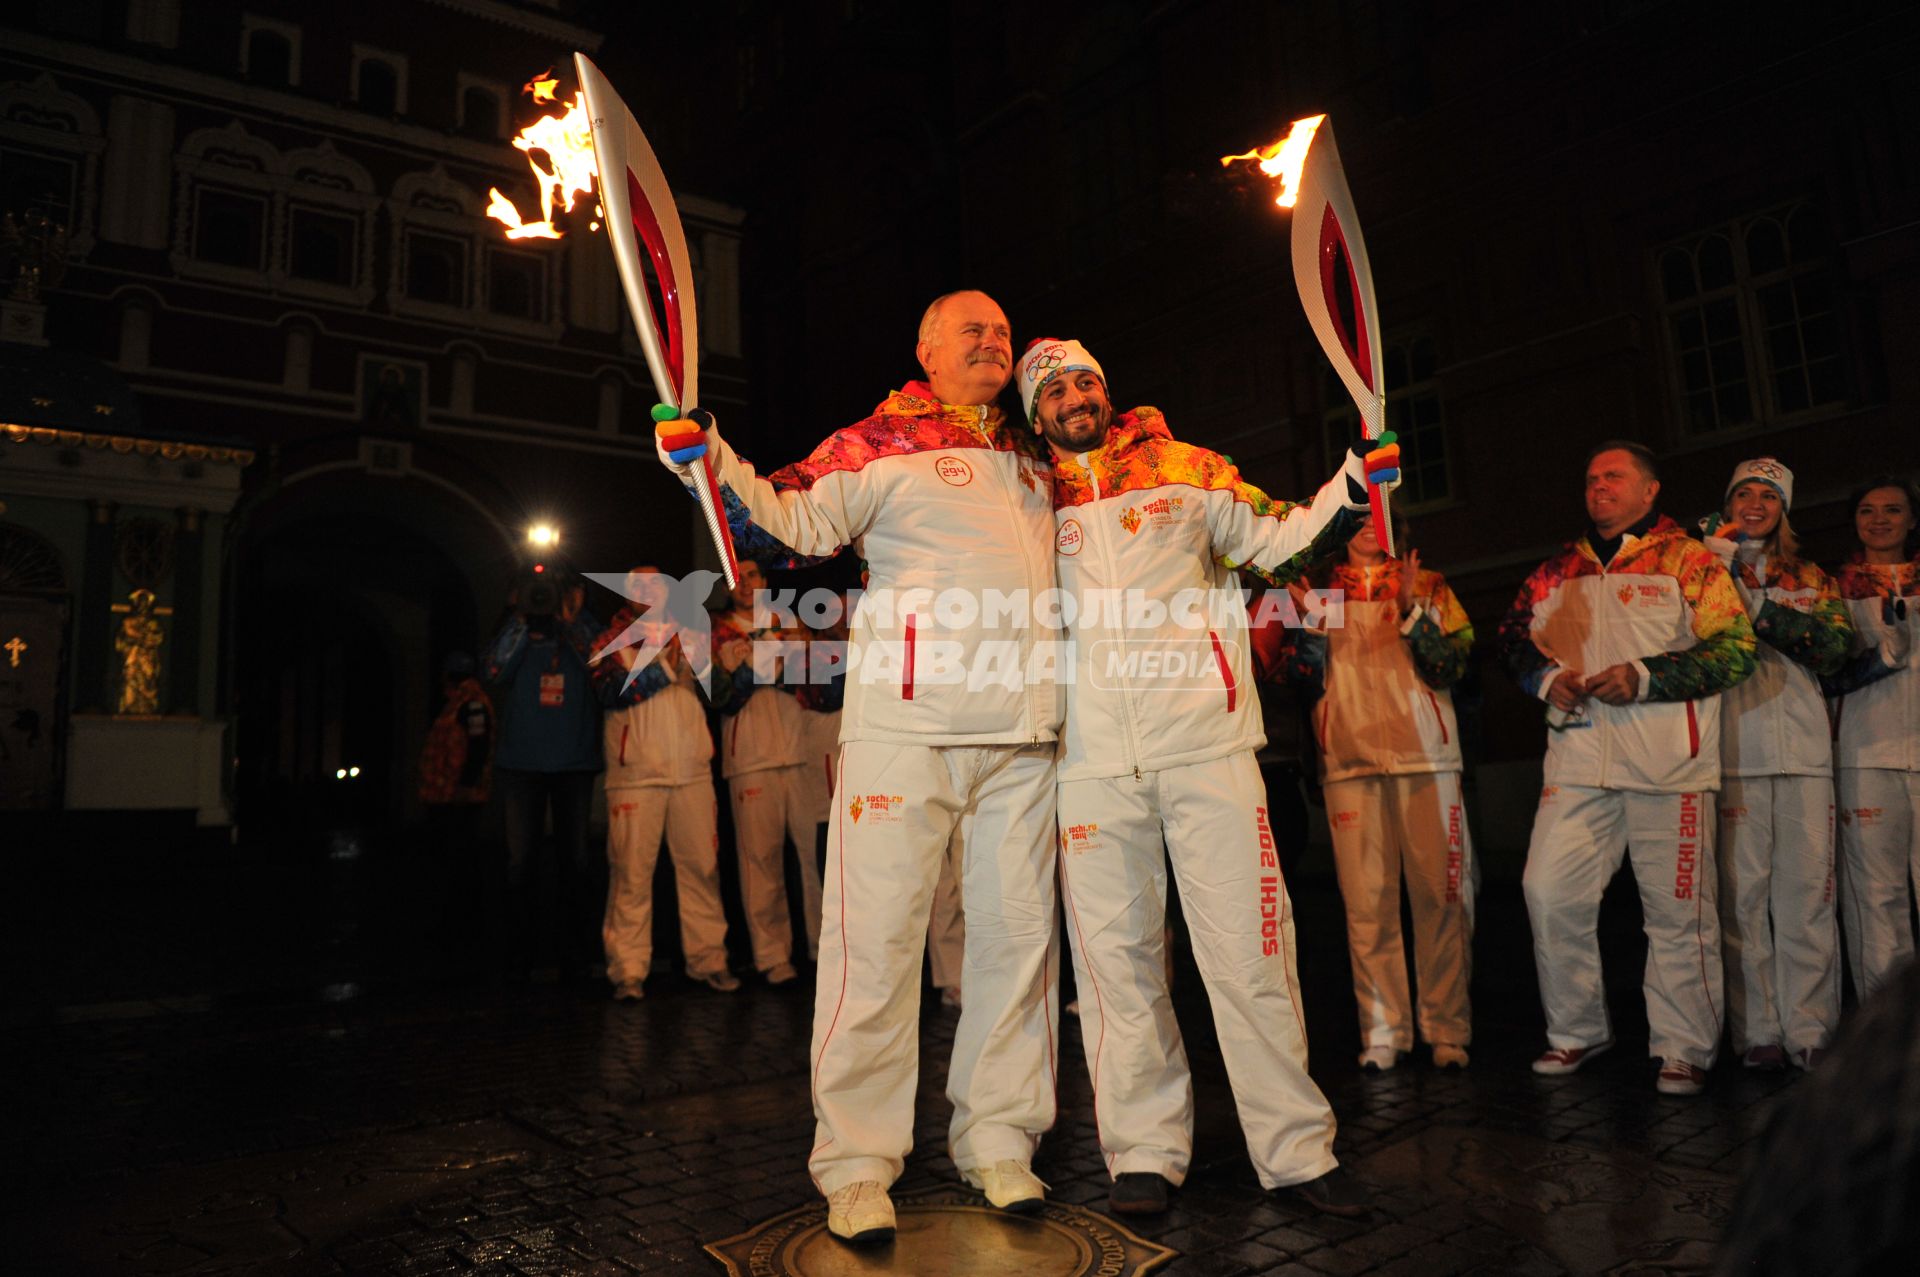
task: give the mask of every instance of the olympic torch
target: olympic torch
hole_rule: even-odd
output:
[[[1295,121],[1283,141],[1242,155],[1222,157],[1222,165],[1249,160],[1282,182],[1276,204],[1292,209],[1290,241],[1296,287],[1313,332],[1358,409],[1364,438],[1379,439],[1385,428],[1384,373],[1380,345],[1380,329],[1369,258],[1328,118],[1321,115]],[[1395,554],[1385,492],[1379,485],[1368,485],[1375,535],[1386,554]]]

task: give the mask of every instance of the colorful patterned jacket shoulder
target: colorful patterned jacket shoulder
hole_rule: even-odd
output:
[[[949,405],[936,400],[926,383],[915,381],[892,393],[865,419],[834,433],[803,460],[774,471],[768,478],[777,490],[807,490],[829,473],[859,470],[883,458],[937,450],[980,449],[1019,452],[1038,457],[1038,444],[1010,426],[998,406]]]
[[[1691,630],[1698,643],[1697,648],[1647,657],[1644,662],[1653,681],[1652,699],[1677,700],[1723,690],[1749,676],[1754,668],[1755,637],[1733,580],[1714,553],[1688,536],[1672,518],[1660,516],[1644,536],[1622,546],[1604,568],[1584,536],[1541,564],[1528,578],[1497,632],[1501,652],[1524,690],[1535,695],[1550,663],[1532,641],[1534,613],[1567,583],[1583,576],[1644,574],[1672,577],[1691,611]]]
[[[1840,597],[1850,600],[1896,597],[1912,598],[1920,597],[1920,555],[1904,563],[1891,565],[1876,565],[1865,563],[1863,552],[1855,551],[1835,574]]]
[[[1054,508],[1058,510],[1127,492],[1181,483],[1207,491],[1226,491],[1261,515],[1282,515],[1296,503],[1277,500],[1244,481],[1230,459],[1207,448],[1174,440],[1159,408],[1140,406],[1121,414],[1112,425],[1106,443],[1087,456],[1087,467],[1070,460],[1054,466]]]

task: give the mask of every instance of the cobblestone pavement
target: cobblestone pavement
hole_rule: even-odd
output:
[[[802,1162],[812,1133],[806,1072],[811,996],[757,983],[726,997],[658,972],[640,1004],[613,1004],[603,984],[507,983],[459,976],[459,956],[330,944],[325,891],[288,896],[303,880],[293,872],[238,889],[110,892],[119,909],[12,919],[14,944],[45,946],[38,963],[8,954],[31,996],[0,1021],[14,1080],[13,1149],[2,1179],[14,1221],[11,1271],[62,1273],[619,1273],[717,1270],[701,1247],[814,1199]],[[1195,1066],[1199,1130],[1195,1167],[1169,1214],[1128,1226],[1181,1253],[1168,1271],[1184,1274],[1697,1272],[1707,1264],[1761,1130],[1797,1082],[1721,1068],[1699,1100],[1658,1097],[1645,1059],[1632,896],[1609,897],[1607,935],[1621,1047],[1572,1078],[1538,1079],[1526,1067],[1542,1044],[1527,935],[1516,887],[1484,891],[1475,983],[1477,1036],[1471,1070],[1443,1075],[1420,1061],[1379,1078],[1359,1075],[1338,894],[1310,873],[1294,887],[1313,1068],[1342,1122],[1336,1152],[1378,1196],[1372,1218],[1349,1222],[1311,1215],[1259,1189],[1245,1155],[1196,973],[1183,959],[1175,992]],[[1059,1120],[1035,1164],[1057,1200],[1104,1210],[1106,1186],[1075,1022],[1064,1027]],[[954,1017],[929,1005],[924,1014],[921,1118],[902,1191],[950,1183],[942,1092]],[[277,932],[271,919],[219,920],[226,907],[277,908],[286,945],[250,979],[238,947]],[[65,932],[107,920],[112,959],[58,960],[86,947]],[[139,936],[177,935],[190,918],[201,941],[140,951]],[[405,895],[382,916],[405,917]]]

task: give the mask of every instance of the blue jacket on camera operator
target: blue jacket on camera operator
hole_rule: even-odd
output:
[[[601,709],[589,683],[588,660],[600,624],[584,609],[584,585],[537,575],[521,584],[509,601],[515,610],[491,643],[483,671],[502,717],[493,779],[502,800],[507,846],[506,885],[510,897],[511,965],[525,971],[549,956],[557,960],[562,979],[583,978],[598,959],[597,895],[587,840],[587,820],[596,774],[602,770]],[[536,939],[544,874],[533,873],[550,815],[558,896],[547,945]]]

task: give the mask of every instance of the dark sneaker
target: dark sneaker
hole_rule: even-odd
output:
[[[1168,1180],[1159,1174],[1151,1172],[1125,1172],[1118,1175],[1110,1189],[1109,1204],[1111,1211],[1122,1214],[1157,1214],[1168,1210],[1170,1185]]]
[[[1352,1219],[1367,1214],[1371,1205],[1371,1195],[1342,1168],[1337,1167],[1318,1178],[1290,1187],[1289,1191],[1294,1199],[1321,1213]]]
[[[1743,1061],[1744,1068],[1758,1072],[1777,1073],[1784,1071],[1787,1065],[1787,1056],[1785,1050],[1777,1044],[1766,1044],[1750,1048],[1745,1054]]]

